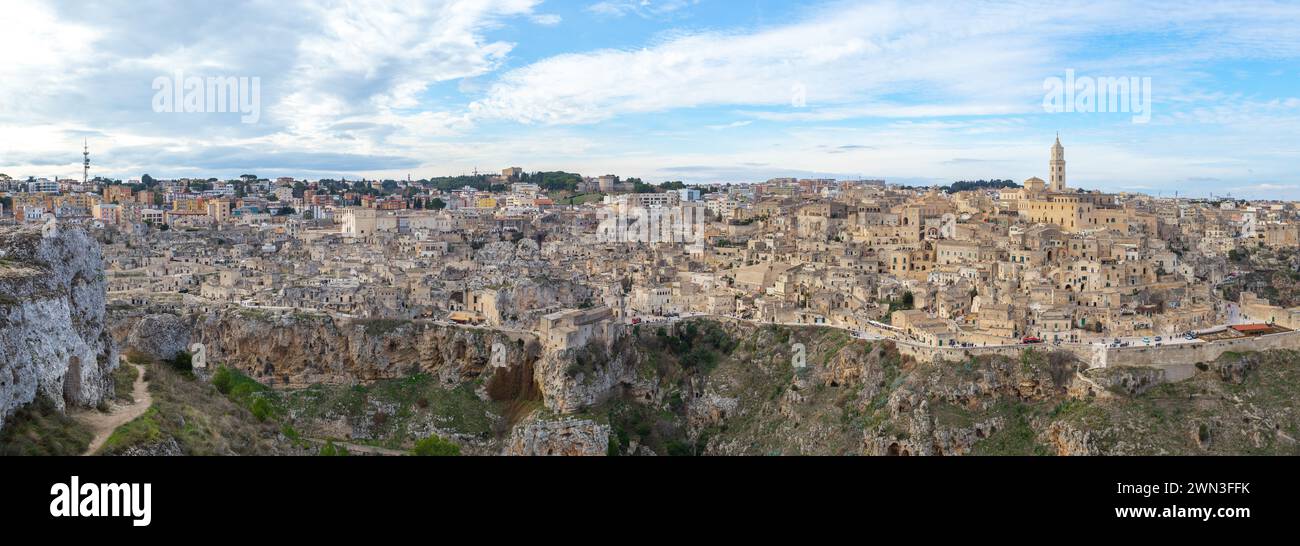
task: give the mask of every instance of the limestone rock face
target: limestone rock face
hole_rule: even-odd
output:
[[[1130,396],[1137,396],[1156,386],[1167,382],[1166,370],[1156,368],[1135,367],[1124,366],[1126,367],[1103,368],[1091,372],[1090,376],[1096,384],[1106,389],[1124,393]]]
[[[1080,429],[1068,423],[1055,422],[1051,424],[1047,433],[1051,446],[1057,455],[1064,456],[1089,456],[1100,455],[1101,451],[1098,447],[1092,431]]]
[[[547,408],[559,413],[572,413],[603,402],[624,387],[630,388],[642,382],[637,375],[634,363],[634,356],[625,337],[609,345],[595,342],[585,347],[549,352],[534,367],[534,380],[541,390]]]
[[[607,453],[610,430],[609,425],[601,424],[591,420],[571,417],[566,417],[555,420],[543,420],[536,413],[514,428],[504,450],[504,455],[525,456],[603,456]]]
[[[502,347],[505,368],[522,364],[529,335],[509,335],[499,331],[461,327],[425,321],[351,319],[300,313],[280,313],[234,307],[207,307],[175,315],[145,315],[124,331],[129,332],[124,342],[132,349],[164,355],[190,343],[204,343],[209,365],[230,365],[265,383],[278,387],[300,387],[318,383],[335,384],[401,378],[416,372],[429,373],[450,386],[476,378],[488,368],[494,345]]]
[[[165,440],[150,444],[131,446],[116,455],[121,456],[147,456],[151,457],[164,456],[181,456],[186,455],[174,437],[167,437]]]
[[[113,392],[110,372],[118,365],[117,349],[105,327],[105,285],[100,247],[80,229],[60,226],[48,234],[35,227],[0,228],[0,424],[18,408],[31,402],[39,395],[47,397],[61,409],[67,406],[94,406]]]
[[[189,326],[179,316],[172,314],[150,314],[141,318],[131,329],[125,342],[126,346],[138,351],[151,358],[158,360],[171,360],[179,352],[188,350],[190,335]]]

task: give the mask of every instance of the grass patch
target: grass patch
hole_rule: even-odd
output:
[[[131,446],[148,445],[160,442],[164,439],[162,427],[159,422],[159,410],[151,406],[143,415],[117,428],[109,437],[100,452],[114,452]]]
[[[254,455],[281,454],[292,445],[285,441],[277,424],[260,422],[249,408],[230,399],[211,384],[194,380],[189,372],[178,371],[166,363],[151,363],[144,368],[154,404],[141,416],[117,429],[100,450],[99,454],[115,454],[136,446],[144,447],[171,439],[175,440],[183,453],[189,455]]]
[[[466,383],[450,388],[443,385],[432,375],[420,373],[401,379],[379,381],[369,385],[318,385],[291,391],[254,394],[253,399],[266,399],[272,417],[284,420],[306,436],[318,438],[336,436],[339,425],[345,426],[352,435],[347,441],[394,449],[411,449],[428,435],[429,428],[488,439],[509,403],[497,403],[481,400],[474,391],[474,384]]]
[[[337,445],[331,440],[322,445],[318,452],[318,456],[349,456],[350,452],[345,445]]]
[[[34,402],[21,408],[4,421],[4,429],[0,431],[0,456],[15,456],[80,455],[88,448],[93,436],[91,430],[71,417],[59,411],[53,402],[39,394]]]
[[[125,364],[120,365],[112,372],[111,376],[114,386],[114,393],[117,400],[127,403],[134,403],[134,384],[139,376],[139,370],[135,365]]]
[[[1051,451],[1045,446],[1037,441],[1036,435],[1028,420],[1033,410],[1030,406],[1018,401],[1012,402],[1002,401],[993,410],[1004,417],[1005,427],[975,444],[970,454],[990,456],[1023,456],[1027,455],[1044,456],[1051,455]]]
[[[283,413],[280,407],[273,400],[277,396],[273,390],[239,371],[226,366],[220,366],[212,377],[212,385],[220,392],[235,402],[248,409],[259,422],[264,422],[278,417]]]

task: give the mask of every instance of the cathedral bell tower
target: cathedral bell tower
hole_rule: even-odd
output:
[[[1058,132],[1056,140],[1051,149],[1051,159],[1049,163],[1050,171],[1050,177],[1049,190],[1055,192],[1061,192],[1066,191],[1066,181],[1065,168],[1064,149],[1060,142]]]

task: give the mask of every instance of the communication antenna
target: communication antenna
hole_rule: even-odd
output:
[[[88,172],[90,167],[90,163],[88,149],[88,139],[83,139],[83,186],[88,182]]]

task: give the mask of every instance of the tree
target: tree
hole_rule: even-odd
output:
[[[446,203],[439,198],[434,198],[428,203],[427,207],[434,210],[441,210],[446,207]]]

